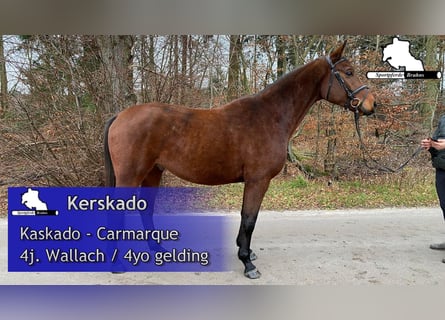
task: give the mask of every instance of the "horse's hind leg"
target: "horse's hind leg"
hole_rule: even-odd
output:
[[[264,195],[267,190],[269,184],[269,180],[263,180],[265,181],[249,182],[251,181],[245,183],[243,203],[241,214],[241,222],[239,232],[237,238],[237,244],[239,248],[238,255],[239,258],[243,263],[245,267],[244,273],[247,278],[254,279],[259,278],[261,274],[252,262],[256,256],[252,251],[250,247],[252,234],[254,230],[258,214]]]
[[[163,170],[164,169],[162,169],[156,165],[147,174],[142,182],[141,186],[144,187],[158,187],[160,184],[162,178]]]
[[[143,225],[145,230],[151,230],[155,229],[153,218],[154,209],[157,192],[157,189],[151,189],[147,196],[148,204],[148,209],[141,213],[141,217]],[[158,187],[161,181],[163,170],[156,166],[154,166],[152,170],[146,175],[141,185],[143,187]],[[151,250],[156,251],[166,251],[160,245],[152,240],[151,239],[148,243]]]

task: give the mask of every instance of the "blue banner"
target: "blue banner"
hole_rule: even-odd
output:
[[[111,188],[89,187],[78,188],[58,187],[9,187],[8,192],[8,271],[109,271],[116,272],[139,271],[177,271],[193,272],[226,271],[226,266],[224,256],[225,220],[224,216],[198,212],[196,203],[198,188]]]

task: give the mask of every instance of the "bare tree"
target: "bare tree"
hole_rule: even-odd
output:
[[[108,110],[111,113],[115,113],[132,104],[136,103],[136,99],[133,87],[133,78],[132,59],[133,61],[132,49],[134,42],[134,37],[130,36],[119,36],[112,35],[108,36],[101,36],[97,37],[100,50],[101,58],[106,72],[106,76],[103,80],[109,90],[109,94],[107,98]]]
[[[425,85],[424,102],[420,104],[420,112],[424,119],[424,127],[432,131],[432,120],[434,117],[435,111],[438,105],[440,95],[439,92],[440,88],[439,81],[426,81]],[[424,63],[426,68],[432,70],[438,70],[438,59],[437,61],[438,53],[438,40],[437,36],[431,36],[425,36],[425,59]]]
[[[241,85],[240,75],[241,73],[241,64],[242,46],[241,35],[231,35],[230,38],[229,59],[228,82],[228,90],[227,97],[230,101],[240,96],[241,89],[240,91]]]
[[[0,35],[0,117],[2,117],[5,113],[8,107],[8,88],[7,77],[6,62],[4,48],[4,44],[3,35]]]

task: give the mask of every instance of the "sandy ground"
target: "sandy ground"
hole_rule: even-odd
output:
[[[440,209],[436,208],[390,209],[317,211],[261,212],[253,238],[253,248],[259,257],[255,264],[262,273],[262,278],[255,280],[249,280],[242,275],[242,264],[238,261],[234,244],[239,222],[239,213],[226,213],[229,217],[233,237],[227,240],[227,247],[233,247],[232,254],[228,257],[231,271],[210,273],[161,273],[131,272],[123,274],[100,273],[26,272],[7,272],[7,218],[0,219],[0,284],[114,284],[148,284],[192,284],[207,285],[211,284],[234,285],[361,285],[365,284],[378,285],[445,285],[445,264],[441,261],[445,256],[445,252],[431,250],[427,247],[433,242],[445,241],[445,226]]]

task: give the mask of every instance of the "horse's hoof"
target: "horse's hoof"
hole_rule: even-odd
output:
[[[244,274],[247,278],[252,279],[257,279],[261,277],[261,273],[255,268],[255,269],[248,271],[247,270]]]
[[[250,253],[250,260],[253,261],[257,259],[258,258],[256,254],[252,251]]]
[[[111,270],[110,270],[112,274],[121,274],[126,273],[126,269],[127,269],[120,260],[117,261],[112,263],[111,266]]]
[[[127,272],[125,271],[113,271],[110,273],[115,274],[123,274]]]

